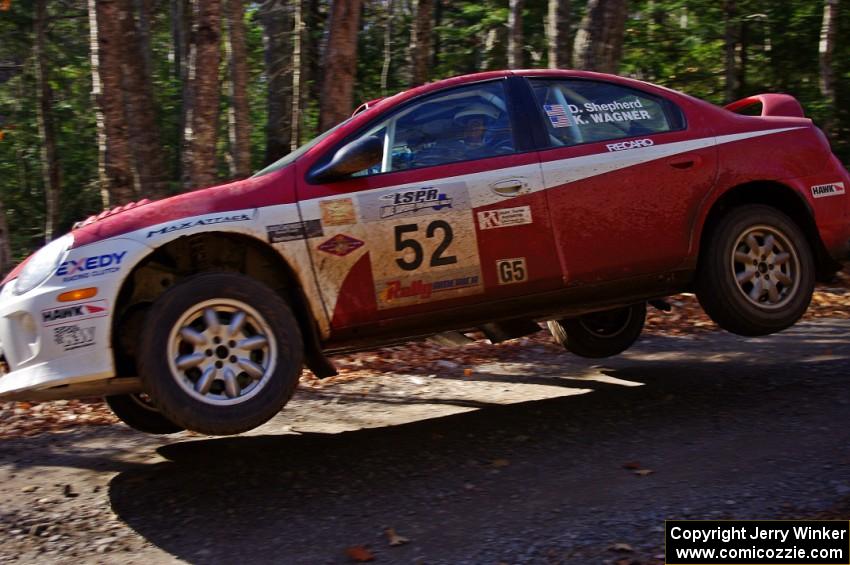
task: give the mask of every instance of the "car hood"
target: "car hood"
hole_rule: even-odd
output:
[[[77,224],[72,232],[74,236],[74,248],[79,247],[170,221],[199,216],[295,202],[292,181],[292,166],[265,176],[241,180],[198,190],[156,201],[144,200],[101,212]],[[2,281],[3,285],[15,278],[29,258],[22,262]]]

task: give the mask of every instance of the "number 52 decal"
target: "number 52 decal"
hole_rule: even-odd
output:
[[[413,271],[422,266],[425,254],[422,244],[416,239],[412,237],[405,238],[405,234],[416,234],[419,230],[419,224],[401,224],[394,227],[395,250],[402,253],[407,249],[413,250],[413,258],[408,260],[403,257],[396,258],[396,263],[402,270]],[[457,263],[457,257],[453,255],[444,255],[453,241],[453,231],[449,223],[443,220],[433,220],[427,226],[425,232],[425,238],[443,237],[430,258],[429,266],[434,267],[450,265]]]

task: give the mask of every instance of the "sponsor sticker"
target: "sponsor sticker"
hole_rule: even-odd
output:
[[[482,292],[481,281],[477,268],[464,268],[436,274],[432,273],[422,273],[420,277],[409,279],[394,278],[388,280],[378,281],[376,287],[376,296],[379,309],[386,309],[412,305],[430,301],[447,299]]]
[[[338,234],[319,245],[318,249],[324,252],[341,257],[345,256],[366,244],[362,241],[344,234]]]
[[[553,127],[558,128],[569,127],[573,125],[570,114],[565,106],[561,104],[545,104],[543,108]]]
[[[483,211],[477,212],[479,226],[481,230],[493,229],[497,228],[528,224],[532,223],[532,216],[530,206],[522,206],[520,207]]]
[[[647,120],[654,118],[651,113],[645,109],[644,103],[639,98],[635,97],[631,100],[616,101],[605,103],[586,102],[580,106],[575,104],[544,104],[543,109],[550,121],[552,127],[557,128],[614,122],[625,122]]]
[[[95,327],[81,327],[77,325],[55,327],[53,330],[54,340],[56,344],[62,346],[65,351],[70,351],[94,345]]]
[[[502,259],[496,261],[497,274],[498,278],[498,283],[501,285],[520,283],[527,281],[528,274],[525,256],[520,258]]]
[[[106,300],[97,300],[85,303],[48,309],[42,311],[42,321],[45,326],[51,326],[60,325],[67,322],[74,322],[82,320],[108,316],[108,306]]]
[[[68,260],[62,263],[57,270],[55,275],[62,277],[64,282],[69,282],[111,274],[119,271],[121,264],[127,253],[125,250],[117,253],[111,253],[78,259]]]
[[[324,226],[335,226],[348,225],[356,223],[356,215],[352,198],[345,198],[341,199],[320,201],[319,205],[321,212],[321,221]]]
[[[277,243],[308,238],[319,237],[324,235],[321,224],[319,220],[308,220],[303,222],[296,222],[284,224],[271,225],[266,227],[268,238],[270,243]]]
[[[651,139],[646,138],[646,139],[633,140],[616,143],[608,144],[605,146],[609,152],[613,152],[646,147],[650,147],[654,145],[654,141]]]
[[[845,194],[845,186],[843,182],[839,182],[837,183],[832,183],[812,186],[811,191],[814,198],[819,198]]]
[[[163,235],[178,231],[199,227],[224,223],[230,223],[251,220],[250,216],[246,214],[238,214],[234,215],[228,215],[198,220],[189,220],[174,224],[156,230],[148,231],[147,239],[157,235]]]
[[[385,220],[398,217],[407,217],[428,215],[440,212],[444,213],[461,210],[466,210],[470,208],[467,188],[464,182],[455,182],[436,186],[426,186],[401,190],[395,189],[365,194],[358,196],[362,219],[367,222]]]

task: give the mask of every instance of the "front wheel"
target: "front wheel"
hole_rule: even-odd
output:
[[[122,421],[133,429],[147,433],[160,435],[177,433],[185,429],[166,418],[157,408],[148,396],[144,394],[126,394],[105,397],[105,401],[114,414]]]
[[[154,303],[147,316],[140,344],[138,367],[145,388],[167,418],[189,430],[212,435],[239,434],[261,425],[277,414],[293,394],[300,376],[303,360],[303,344],[297,321],[288,306],[279,295],[260,282],[244,275],[228,273],[208,273],[189,278],[169,289]]]
[[[582,315],[581,317],[548,322],[548,326],[555,341],[571,352],[582,357],[593,358],[609,357],[621,353],[633,345],[642,332],[646,316],[646,307],[645,302],[627,307]]]
[[[744,336],[757,336],[771,334],[790,327],[804,314],[811,300],[815,282],[815,265],[812,250],[803,232],[796,223],[780,211],[764,205],[749,205],[731,210],[718,224],[709,236],[701,256],[695,283],[698,300],[707,314],[723,329]]]

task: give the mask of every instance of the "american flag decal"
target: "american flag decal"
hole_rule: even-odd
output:
[[[568,127],[572,125],[571,119],[563,105],[559,104],[554,104],[550,105],[543,105],[544,109],[553,127],[557,128]]]

